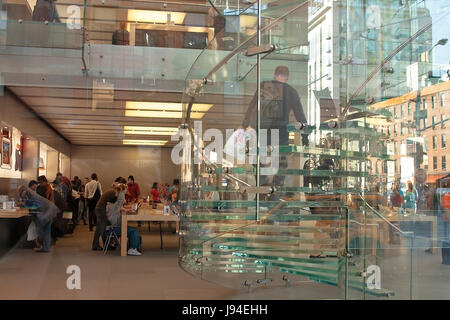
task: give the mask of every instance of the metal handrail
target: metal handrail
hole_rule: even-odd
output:
[[[367,203],[367,201],[363,198],[361,194],[358,194],[361,199],[368,208],[377,216],[384,221],[390,225],[390,226],[403,235],[408,236],[409,236],[414,233],[413,232],[409,232],[403,231],[387,219],[381,214],[371,206]]]

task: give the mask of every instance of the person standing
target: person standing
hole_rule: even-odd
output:
[[[81,183],[77,190],[80,196],[79,207],[79,212],[78,216],[79,220],[83,219],[83,224],[87,226],[86,220],[87,206],[88,208],[87,200],[85,194],[85,185],[90,181],[88,177],[84,177],[84,183]]]
[[[127,203],[133,203],[137,201],[138,201],[140,194],[140,189],[139,184],[135,182],[134,177],[130,175],[128,178],[128,191],[126,195],[126,199]]]
[[[127,24],[125,21],[121,21],[119,25],[119,30],[114,31],[112,38],[112,44],[115,45],[129,45],[129,33],[127,30]]]
[[[101,235],[103,242],[103,246],[106,241],[105,230],[106,232],[107,220],[106,209],[108,203],[115,203],[118,198],[118,194],[121,189],[116,186],[110,189],[102,194],[96,205],[95,210],[96,220],[97,220],[95,232],[92,244],[92,250],[97,251],[104,250],[101,246],[99,241]]]
[[[44,175],[42,175],[38,177],[38,181],[39,185],[36,190],[37,193],[48,200],[52,202],[54,201],[53,192],[53,191],[47,179]]]
[[[394,183],[392,186],[392,191],[390,200],[391,202],[392,207],[398,207],[396,208],[402,207],[403,202],[403,198],[401,190],[399,189],[399,185],[398,183]]]
[[[102,195],[102,191],[100,182],[98,181],[98,177],[96,173],[91,174],[91,181],[85,185],[85,189],[86,197],[88,205],[88,210],[89,230],[93,232],[93,226],[96,225],[96,217],[95,210],[97,203]]]
[[[408,188],[406,192],[405,199],[405,208],[408,209],[414,213],[415,213],[416,206],[416,202],[417,196],[416,192],[411,181],[408,181]]]
[[[37,188],[39,185],[37,181],[33,180],[32,179],[29,183],[28,187],[33,191],[36,192]]]
[[[20,186],[18,190],[19,196],[20,198],[25,200],[26,205],[27,200],[37,204],[38,208],[35,219],[36,226],[37,228],[39,241],[42,243],[42,247],[35,252],[49,252],[51,247],[51,227],[53,219],[55,218],[58,212],[56,205],[44,197],[41,196],[29,188],[24,186]]]
[[[150,193],[152,200],[153,203],[161,203],[160,197],[159,184],[156,182],[154,182],[151,190]]]
[[[290,112],[293,111],[296,121],[306,125],[307,122],[299,96],[296,90],[287,83],[290,76],[288,66],[277,66],[274,72],[274,80],[270,81],[265,81],[261,83],[260,98],[261,102],[260,123],[260,129],[267,129],[267,147],[271,146],[278,147],[277,145],[272,145],[271,136],[273,130],[278,130],[279,138],[278,146],[284,146],[289,144],[289,134],[287,130]],[[256,92],[251,101],[242,124],[241,128],[246,130],[252,128],[257,128],[257,118],[258,114],[257,105],[258,97]],[[273,180],[273,185],[276,187],[283,186],[285,176],[276,175]],[[279,168],[283,169],[288,167],[286,155],[280,155]],[[302,134],[302,145],[308,146],[308,134]],[[261,185],[265,185],[269,183],[267,176],[261,176]]]

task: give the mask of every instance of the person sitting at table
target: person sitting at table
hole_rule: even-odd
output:
[[[119,190],[118,192],[117,201],[114,203],[107,202],[106,212],[107,218],[114,232],[119,235],[121,234],[121,214],[126,214],[134,210],[132,210],[124,207],[125,200],[125,196],[127,189],[126,184],[121,183],[117,181],[120,177],[116,181],[113,185],[113,186]],[[127,236],[129,240],[130,246],[128,251],[128,255],[134,256],[138,256],[143,255],[137,250],[140,246],[140,238],[138,229],[133,227],[127,226]]]
[[[95,232],[92,244],[92,250],[97,251],[101,251],[104,249],[100,245],[99,240],[101,235],[104,245],[106,240],[105,232],[107,224],[106,209],[108,202],[113,203],[117,202],[119,191],[122,191],[116,186],[102,194],[95,208],[95,213],[97,220]]]

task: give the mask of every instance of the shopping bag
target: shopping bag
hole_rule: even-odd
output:
[[[32,241],[36,239],[38,235],[37,234],[37,229],[36,225],[34,221],[32,221],[29,226],[27,232],[27,241]]]
[[[246,149],[246,142],[249,138],[249,136],[244,129],[241,128],[233,132],[233,133],[229,138],[226,143],[224,147],[224,153],[230,156],[234,161],[235,157],[238,161],[238,163],[245,163]]]

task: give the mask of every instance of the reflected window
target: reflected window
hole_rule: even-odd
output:
[[[433,169],[436,170],[437,168],[437,158],[435,155],[433,158]]]
[[[433,149],[436,149],[437,147],[437,136],[433,136]]]
[[[446,170],[446,156],[442,156],[442,170]]]
[[[445,95],[444,93],[440,93],[440,101],[441,107],[445,107]]]
[[[437,120],[436,116],[433,116],[432,118],[432,122],[433,130],[437,129],[436,128],[435,125]]]
[[[411,115],[412,114],[412,110],[411,103],[408,103],[408,115]]]
[[[446,146],[446,139],[444,133],[441,137],[441,144],[442,148],[445,148]]]
[[[445,128],[445,122],[444,124],[445,120],[445,115],[441,115],[441,128]]]
[[[432,96],[432,101],[431,99],[432,105],[432,109],[436,108],[435,107],[435,98],[436,97]]]

